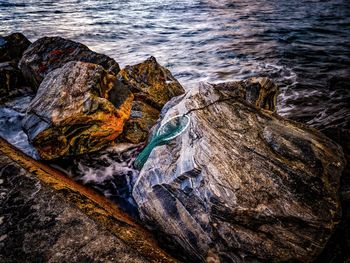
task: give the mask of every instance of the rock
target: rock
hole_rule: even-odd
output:
[[[133,101],[132,109],[131,112],[130,119],[126,121],[124,128],[123,134],[122,134],[120,139],[123,141],[127,141],[136,144],[147,141],[148,136],[151,129],[156,123],[159,117],[160,112],[146,103],[141,101]]]
[[[53,70],[61,67],[71,61],[77,61],[88,62],[101,65],[106,70],[113,74],[117,74],[120,70],[117,62],[108,56],[91,51],[87,46],[70,40],[59,37],[43,37],[32,43],[23,55],[22,59],[20,61],[19,66],[25,78],[35,89],[39,87],[40,84],[46,75]]]
[[[185,252],[184,260],[198,262],[217,260],[224,262],[311,262],[322,250],[340,218],[340,204],[338,199],[339,179],[345,163],[341,147],[316,130],[299,123],[285,119],[264,109],[260,109],[247,102],[242,91],[213,85],[203,84],[197,88],[190,90],[185,96],[174,99],[167,104],[161,114],[162,120],[157,125],[154,130],[172,116],[187,113],[191,120],[189,128],[181,135],[166,145],[156,147],[145,164],[134,187],[133,196],[139,207],[140,216],[146,225],[168,241],[174,250]],[[271,109],[275,108],[269,103],[257,103]],[[270,101],[265,96],[258,101]]]
[[[17,87],[21,84],[22,80],[21,72],[17,69],[15,64],[12,62],[2,62],[4,63],[0,63],[0,102],[6,99],[12,95],[17,93]]]
[[[58,171],[44,164],[33,160],[16,150],[0,138],[0,262],[138,262],[178,262],[159,248],[152,236],[111,202],[88,189],[76,183]]]
[[[19,33],[14,33],[12,34],[4,37],[0,36],[0,63],[14,60],[12,61],[18,62],[22,56],[23,53],[28,47],[31,43],[23,34]]]
[[[36,148],[41,158],[49,160],[60,157],[76,155],[99,150],[109,144],[122,132],[124,123],[129,118],[133,97],[132,93],[111,74],[105,71],[102,66],[96,64],[80,62],[69,62],[62,67],[49,73],[41,84],[35,97],[29,106],[22,125],[30,140]]]
[[[276,102],[278,91],[278,86],[267,77],[254,77],[241,81],[237,81],[227,82],[216,84],[212,84],[216,89],[220,89],[222,93],[223,92],[227,91],[230,96],[239,96],[243,98],[250,103],[262,109],[268,110],[274,112],[276,111]]]
[[[139,64],[131,66],[127,66],[118,73],[118,78],[130,87],[136,98],[140,98],[152,106],[160,110],[172,97],[180,95],[184,93],[184,89],[176,79],[172,75],[170,71],[164,67],[158,64],[158,63],[154,57],[150,57],[145,61]]]
[[[159,116],[160,111],[165,104],[172,98],[179,95],[184,94],[184,90],[178,81],[174,78],[169,70],[158,64],[154,57],[151,57],[142,63],[131,66],[127,66],[119,72],[118,77],[124,84],[128,86],[133,93],[135,98],[132,109],[132,112],[130,120],[126,122],[124,131],[122,137],[127,141],[134,143],[138,143],[143,142],[147,139],[149,131],[156,122]]]
[[[21,72],[17,67],[17,64],[21,57],[23,53],[27,48],[30,44],[30,42],[23,34],[19,33],[15,33],[4,37],[0,36],[0,104],[8,101],[11,97],[22,95],[31,92],[30,88],[26,87]]]

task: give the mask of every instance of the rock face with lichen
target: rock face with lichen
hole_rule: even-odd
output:
[[[144,62],[131,66],[127,66],[119,72],[118,77],[124,84],[128,86],[133,93],[135,98],[133,104],[131,118],[126,123],[122,137],[126,140],[133,143],[137,143],[145,141],[148,137],[149,131],[156,122],[159,116],[160,111],[165,104],[172,98],[180,95],[184,93],[184,89],[176,79],[174,78],[169,70],[158,63],[154,57],[150,57]]]
[[[23,55],[22,59],[20,61],[19,66],[25,78],[35,89],[38,88],[41,82],[49,72],[62,66],[71,61],[79,61],[92,63],[100,65],[106,70],[110,71],[111,74],[117,74],[120,69],[118,63],[113,59],[105,55],[94,52],[84,45],[70,40],[59,37],[44,37],[39,39],[30,45]]]
[[[337,193],[339,186],[339,179],[345,164],[343,153],[339,146],[319,132],[302,124],[285,119],[273,113],[276,88],[268,79],[258,78],[236,83],[211,85],[203,84],[191,90],[184,96],[174,99],[165,106],[155,130],[170,117],[180,114],[188,114],[191,120],[189,128],[181,135],[166,145],[156,147],[145,164],[134,187],[133,196],[138,205],[142,220],[174,248],[183,250],[185,261],[202,262],[216,260],[223,262],[283,262],[290,261],[309,262],[319,254],[333,231],[340,217],[340,206]]]
[[[62,67],[49,73],[41,84],[34,99],[30,104],[23,122],[23,127],[29,139],[36,148],[41,158],[49,160],[61,157],[81,154],[98,150],[107,145],[117,137],[123,130],[124,122],[129,118],[133,99],[133,95],[128,88],[118,81],[115,75],[109,73],[101,66],[92,63],[76,62],[69,62]]]

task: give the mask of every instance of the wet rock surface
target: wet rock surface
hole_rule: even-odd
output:
[[[64,196],[51,189],[0,152],[0,190],[1,194],[0,201],[0,262],[149,262],[110,232],[104,229],[96,222],[67,202]]]
[[[245,94],[229,85],[211,85],[203,84],[184,95],[174,99],[166,105],[162,112],[162,120],[155,129],[172,116],[186,113],[191,119],[191,124],[185,132],[167,145],[156,147],[145,164],[135,185],[133,196],[139,207],[140,216],[148,226],[160,235],[174,250],[181,249],[187,253],[185,259],[194,261],[219,260],[226,262],[252,262],[311,261],[319,255],[340,220],[341,210],[338,194],[340,177],[345,165],[344,155],[340,147],[321,133],[302,124],[285,119],[263,108],[274,109],[272,97],[261,89],[262,100],[270,103],[247,103]],[[270,90],[274,90],[270,84]]]
[[[87,188],[76,183],[55,169],[32,159],[20,152],[0,137],[0,262],[178,262],[160,248],[149,233],[111,202]]]
[[[122,138],[127,141],[135,144],[146,141],[150,130],[156,122],[159,117],[160,110],[173,97],[178,96],[184,93],[184,89],[176,79],[174,78],[169,70],[158,63],[154,57],[150,57],[144,62],[131,66],[127,66],[119,72],[118,77],[124,84],[128,86],[133,93],[135,98],[132,108],[131,118],[126,123]]]
[[[47,74],[53,70],[61,67],[71,61],[79,61],[92,63],[101,65],[105,69],[116,75],[120,69],[118,63],[113,59],[105,55],[94,52],[84,45],[70,40],[59,37],[43,37],[32,43],[23,55],[22,59],[20,61],[19,66],[26,80],[36,89],[38,88],[41,82]]]
[[[133,97],[132,93],[111,74],[104,70],[102,66],[96,64],[80,62],[69,62],[62,67],[49,73],[41,84],[35,97],[30,104],[23,122],[23,127],[29,139],[36,148],[41,158],[48,160],[66,156],[77,155],[101,149],[110,143],[122,132],[124,123],[129,118]]]
[[[23,53],[28,47],[31,43],[23,34],[19,33],[13,33],[13,34],[6,36],[0,36],[0,63],[3,62],[12,61],[16,63],[19,61],[22,56]]]
[[[63,171],[77,182],[92,188],[105,196],[109,199],[118,204],[122,210],[138,220],[138,211],[137,206],[132,196],[132,190],[139,173],[139,171],[133,168],[133,163],[135,158],[141,150],[143,146],[127,143],[117,143],[117,144],[100,151],[86,154],[72,158],[61,160],[56,160],[51,163]]]

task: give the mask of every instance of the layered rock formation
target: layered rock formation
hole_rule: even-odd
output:
[[[340,218],[340,205],[337,194],[340,176],[345,164],[343,153],[339,146],[317,131],[297,122],[290,121],[272,113],[276,88],[266,79],[259,78],[236,84],[202,85],[188,92],[185,96],[174,99],[166,105],[162,113],[162,119],[155,130],[170,117],[180,114],[187,114],[191,120],[190,127],[181,135],[168,144],[154,149],[144,166],[134,187],[133,196],[139,206],[140,215],[146,224],[176,248],[185,251],[185,259],[196,262],[218,260],[225,262],[270,262],[293,261],[308,262],[314,259],[322,250]],[[259,83],[260,88],[248,88]]]
[[[169,70],[159,64],[153,56],[143,62],[132,66],[127,66],[119,72],[118,77],[124,84],[128,86],[133,93],[135,98],[133,104],[131,118],[126,122],[124,134],[121,136],[126,140],[133,143],[139,143],[144,141],[148,138],[149,131],[156,122],[159,116],[160,111],[165,104],[167,102],[172,98],[180,95],[184,93],[184,89],[176,79],[174,78]]]
[[[41,84],[35,97],[28,107],[27,114],[23,121],[23,127],[29,138],[38,151],[41,158],[48,160],[65,156],[70,156],[98,150],[107,145],[122,133],[124,122],[129,118],[133,97],[128,88],[118,81],[114,75],[110,74],[97,64],[78,62],[69,62],[62,67],[49,73]]]
[[[92,63],[100,65],[111,73],[116,75],[120,69],[118,63],[113,59],[105,55],[94,52],[84,45],[70,40],[59,37],[43,37],[32,43],[23,55],[22,59],[20,61],[19,66],[26,80],[36,89],[38,88],[41,82],[47,74],[53,70],[61,67],[71,61],[79,61]]]

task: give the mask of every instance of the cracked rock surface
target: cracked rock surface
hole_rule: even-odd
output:
[[[279,262],[284,261],[307,262],[312,261],[322,250],[340,218],[340,204],[338,199],[339,179],[345,164],[342,148],[321,133],[302,124],[285,119],[274,113],[274,85],[267,86],[268,80],[259,78],[250,83],[260,83],[260,89],[254,89],[255,94],[243,83],[214,85],[202,84],[197,88],[190,90],[186,95],[175,98],[166,104],[161,114],[161,120],[155,129],[172,116],[187,113],[191,120],[189,128],[181,135],[166,145],[156,147],[145,164],[135,185],[133,195],[138,206],[141,217],[146,224],[176,249],[185,251],[184,260],[193,262],[217,260],[224,262]]]

